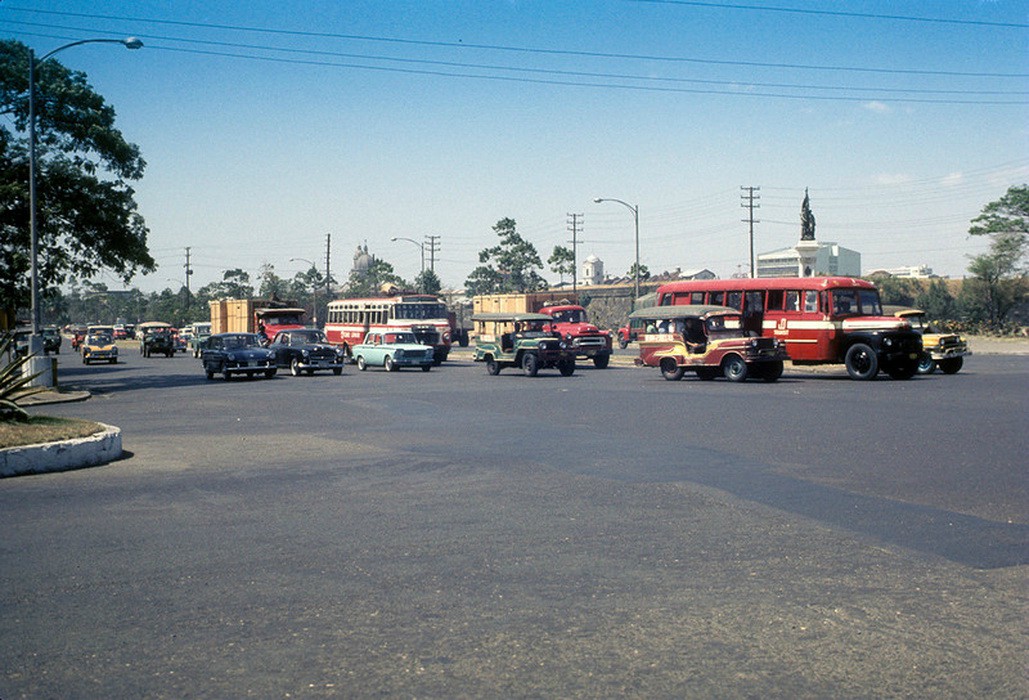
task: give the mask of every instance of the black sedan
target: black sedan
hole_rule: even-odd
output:
[[[274,352],[277,367],[290,369],[292,376],[299,376],[302,372],[311,375],[318,370],[331,370],[336,376],[340,375],[347,359],[343,349],[329,344],[323,332],[317,329],[306,328],[281,331],[277,334],[268,349]]]
[[[243,374],[250,377],[260,374],[268,378],[274,377],[276,373],[275,354],[261,345],[262,336],[251,333],[224,333],[210,336],[206,341],[201,351],[201,361],[208,380],[220,373],[227,381],[232,374]]]

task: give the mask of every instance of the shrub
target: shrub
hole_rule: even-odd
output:
[[[14,339],[12,334],[4,333],[0,338],[0,357],[14,358],[6,362],[0,372],[0,420],[17,420],[22,421],[28,418],[27,412],[19,405],[19,401],[34,394],[44,391],[47,387],[31,387],[27,385],[41,373],[26,376],[23,369],[33,355],[27,355],[23,357],[17,357],[13,351]]]

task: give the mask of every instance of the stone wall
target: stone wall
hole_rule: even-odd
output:
[[[581,305],[587,309],[590,321],[602,329],[609,329],[614,331],[625,323],[630,312],[634,288],[633,285],[619,285],[617,286],[584,286],[578,288]],[[656,291],[658,285],[641,283],[640,288],[641,295]]]

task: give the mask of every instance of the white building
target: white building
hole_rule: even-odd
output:
[[[867,274],[870,276],[876,274],[883,274],[899,278],[908,278],[923,279],[936,277],[933,272],[932,268],[927,265],[919,265],[915,266],[905,266],[893,268],[881,268],[869,271]]]
[[[861,253],[843,247],[836,243],[810,240],[802,240],[795,246],[757,255],[756,273],[757,277],[806,277],[811,276],[834,275],[856,277],[861,275]]]
[[[604,271],[604,262],[591,253],[582,263],[582,276],[578,283],[584,286],[597,285],[603,284],[605,280]]]

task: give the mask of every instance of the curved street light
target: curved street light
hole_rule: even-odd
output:
[[[32,334],[30,338],[29,353],[36,353],[42,348],[40,292],[39,288],[37,207],[36,200],[36,117],[35,113],[36,89],[35,77],[38,66],[60,51],[76,46],[91,43],[114,43],[121,44],[129,49],[140,49],[143,45],[142,41],[134,37],[122,39],[108,39],[100,38],[79,40],[59,47],[36,59],[32,48],[28,48],[29,80],[28,100],[29,150],[29,192],[30,238],[31,294]]]
[[[390,241],[394,242],[401,240],[410,242],[419,247],[421,254],[421,273],[424,273],[425,269],[425,255],[424,244],[417,241],[413,239],[404,237],[391,237]]]
[[[634,217],[635,229],[635,256],[634,279],[634,294],[632,302],[632,309],[635,309],[636,300],[639,296],[640,265],[639,244],[639,209],[638,205],[631,205],[623,200],[612,198],[595,198],[593,203],[614,202],[622,205],[631,211]]]
[[[318,328],[317,311],[317,288],[312,286],[312,307],[313,311],[312,316],[312,322],[315,327]],[[317,266],[313,261],[300,257],[290,258],[289,262],[301,261],[310,264],[311,268],[317,271]]]

